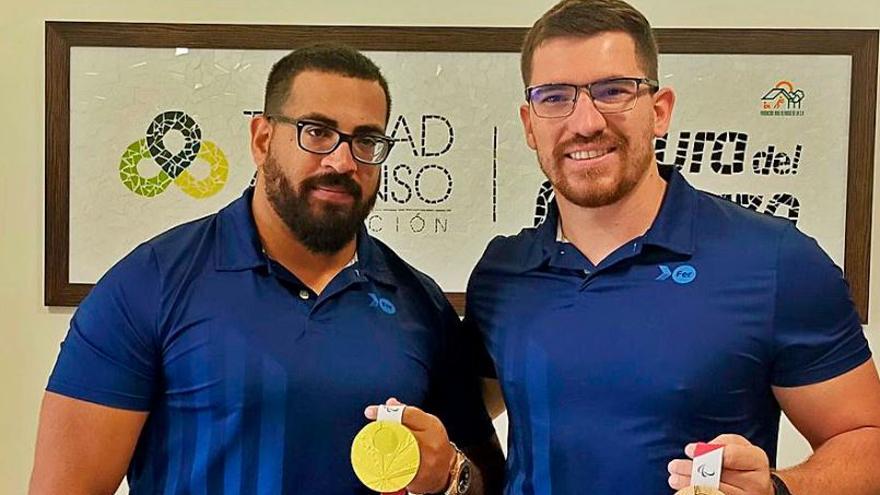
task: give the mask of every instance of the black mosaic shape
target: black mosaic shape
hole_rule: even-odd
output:
[[[172,178],[176,178],[191,165],[197,156],[201,146],[201,131],[197,123],[188,115],[181,111],[166,111],[156,116],[150,124],[146,134],[146,140],[148,149],[155,162]],[[163,141],[166,134],[172,130],[177,130],[184,136],[185,142],[183,148],[177,154],[173,154],[168,150]]]

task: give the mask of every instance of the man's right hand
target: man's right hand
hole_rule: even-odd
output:
[[[407,488],[410,493],[437,493],[444,492],[448,485],[449,477],[456,459],[456,452],[451,444],[446,430],[442,423],[436,416],[429,414],[414,406],[405,406],[401,422],[405,426],[411,430],[418,443],[420,455],[420,463],[416,476]],[[365,412],[367,419],[376,420],[378,413],[378,406],[369,406]],[[393,397],[386,401],[386,405],[403,405]]]

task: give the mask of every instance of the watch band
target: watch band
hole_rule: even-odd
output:
[[[770,476],[774,489],[774,495],[792,495],[791,491],[788,488],[784,481],[774,473],[771,473]]]
[[[456,459],[449,478],[449,485],[443,495],[465,495],[468,491],[470,484],[470,470],[469,461],[466,456],[454,443],[449,442],[455,451]]]

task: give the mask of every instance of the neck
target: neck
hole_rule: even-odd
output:
[[[352,260],[356,251],[356,239],[352,239],[341,249],[333,253],[316,253],[310,250],[294,235],[275,211],[262,189],[258,187],[254,191],[252,210],[256,226],[263,248],[268,256],[283,266],[317,294],[321,293],[335,276]]]
[[[583,207],[572,203],[560,195],[555,195],[559,210],[559,219],[563,234],[569,241],[595,265],[599,263],[619,247],[646,232],[653,223],[660,209],[667,184],[659,175],[656,163],[652,163],[643,177],[627,195],[612,204],[599,207]]]

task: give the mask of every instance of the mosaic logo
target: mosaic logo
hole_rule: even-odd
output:
[[[795,117],[803,116],[802,104],[805,94],[803,90],[795,88],[791,82],[783,80],[778,82],[775,86],[764,95],[761,100],[761,116],[772,116]]]
[[[212,141],[202,140],[201,131],[197,123],[188,115],[181,111],[166,111],[156,116],[148,127],[145,137],[129,145],[123,154],[119,166],[119,176],[122,183],[134,193],[144,197],[151,198],[161,194],[172,182],[185,193],[196,199],[208,198],[223,189],[228,179],[228,161],[222,150]],[[171,131],[177,131],[184,137],[184,144],[181,150],[173,155],[164,142],[166,136]],[[187,170],[198,158],[211,166],[208,176],[200,180]],[[145,159],[152,159],[160,168],[159,172],[151,177],[143,177],[138,170],[138,164]]]

